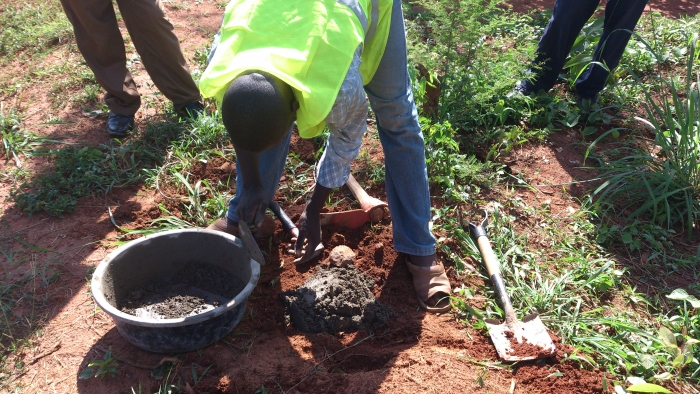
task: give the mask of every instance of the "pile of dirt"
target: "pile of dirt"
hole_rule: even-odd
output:
[[[245,283],[226,270],[211,264],[195,262],[190,262],[170,278],[160,278],[152,282],[143,288],[135,288],[128,293],[120,307],[121,311],[135,316],[156,319],[169,319],[178,318],[200,314],[226,303],[232,299],[244,289]]]
[[[577,361],[569,357],[578,351],[569,345],[562,343],[559,337],[551,333],[550,334],[556,347],[556,352],[550,357],[545,359],[518,363],[513,369],[513,376],[522,388],[526,387],[527,392],[540,392],[544,393],[573,394],[590,393],[594,394],[608,392],[603,387],[605,372],[597,368],[590,370],[585,368]]]
[[[542,347],[537,344],[533,344],[525,340],[520,344],[515,337],[509,337],[510,345],[509,354],[513,356],[522,357],[534,357],[538,359],[549,357],[553,355],[553,351],[550,349],[546,349]]]
[[[303,332],[312,333],[321,333],[354,332],[364,328],[381,327],[395,314],[392,308],[379,302],[375,297],[371,290],[374,285],[374,281],[363,274],[352,265],[345,268],[335,267],[327,269],[320,268],[297,289],[285,291],[280,294],[285,307],[285,319],[292,322],[296,328]]]

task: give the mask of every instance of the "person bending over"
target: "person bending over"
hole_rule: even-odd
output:
[[[403,255],[411,273],[419,304],[431,313],[449,311],[450,286],[443,266],[435,255],[435,239],[429,230],[430,200],[423,138],[411,89],[407,66],[405,33],[400,0],[233,0],[227,5],[221,30],[209,64],[200,81],[200,89],[205,97],[215,97],[220,104],[223,121],[236,151],[237,172],[235,197],[231,199],[226,216],[213,223],[209,228],[236,234],[239,219],[257,228],[266,219],[265,210],[276,192],[289,149],[292,126],[295,121],[301,138],[317,137],[328,125],[330,135],[317,168],[317,184],[299,222],[300,233],[295,245],[297,257],[309,257],[319,254],[321,243],[320,212],[330,191],[345,184],[350,174],[350,164],[358,155],[367,120],[367,97],[376,117],[378,131],[385,155],[385,185],[392,222],[394,248]]]

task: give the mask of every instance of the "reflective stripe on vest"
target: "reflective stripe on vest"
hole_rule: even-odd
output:
[[[376,31],[379,13],[379,0],[371,0],[371,10],[370,25],[368,29],[367,22],[367,17],[363,9],[359,4],[357,0],[337,0],[338,2],[347,6],[353,11],[360,21],[362,25],[365,32],[365,41],[369,41],[373,38]]]

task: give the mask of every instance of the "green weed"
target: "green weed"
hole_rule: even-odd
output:
[[[698,37],[697,33],[691,33],[688,39],[688,59],[686,67],[685,83],[679,83],[659,77],[654,78],[658,81],[657,89],[651,90],[643,87],[646,99],[644,106],[648,120],[644,121],[657,135],[652,145],[640,148],[630,147],[631,153],[605,164],[603,178],[608,179],[594,191],[598,199],[598,207],[606,213],[631,211],[626,215],[626,220],[642,218],[667,229],[679,225],[687,232],[688,236],[692,236],[694,227],[700,224],[700,127],[698,122],[700,118],[700,76],[695,69],[695,53]],[[589,150],[605,136],[608,132],[594,141]]]
[[[494,162],[481,163],[474,157],[460,153],[460,146],[457,137],[457,133],[449,122],[436,123],[428,125],[424,117],[423,122],[425,132],[426,158],[430,182],[440,187],[449,202],[466,202],[472,199],[471,195],[479,193],[482,187],[487,188],[496,183],[503,174],[501,166]]]
[[[138,179],[137,168],[131,167],[125,172],[119,171],[120,164],[115,157],[107,155],[105,151],[94,148],[84,147],[82,148],[68,148],[55,150],[51,152],[54,159],[54,168],[49,172],[45,173],[30,181],[22,184],[12,190],[11,196],[22,210],[31,214],[42,211],[54,216],[62,216],[73,211],[77,205],[77,199],[95,192],[103,194],[107,193],[115,186],[122,186]]]
[[[107,376],[114,377],[118,374],[118,364],[117,357],[112,354],[111,350],[106,352],[101,360],[99,359],[93,361],[89,363],[87,368],[79,375],[79,379],[87,380],[93,377],[98,378],[102,378]]]

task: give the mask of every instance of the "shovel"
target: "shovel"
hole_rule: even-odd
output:
[[[500,269],[500,265],[491,247],[485,228],[489,213],[485,212],[485,217],[479,226],[469,222],[469,230],[470,234],[477,244],[506,316],[505,323],[492,319],[483,319],[499,356],[503,361],[523,361],[549,357],[555,353],[555,346],[544,325],[536,313],[525,316],[521,322],[517,319],[507,292]]]

